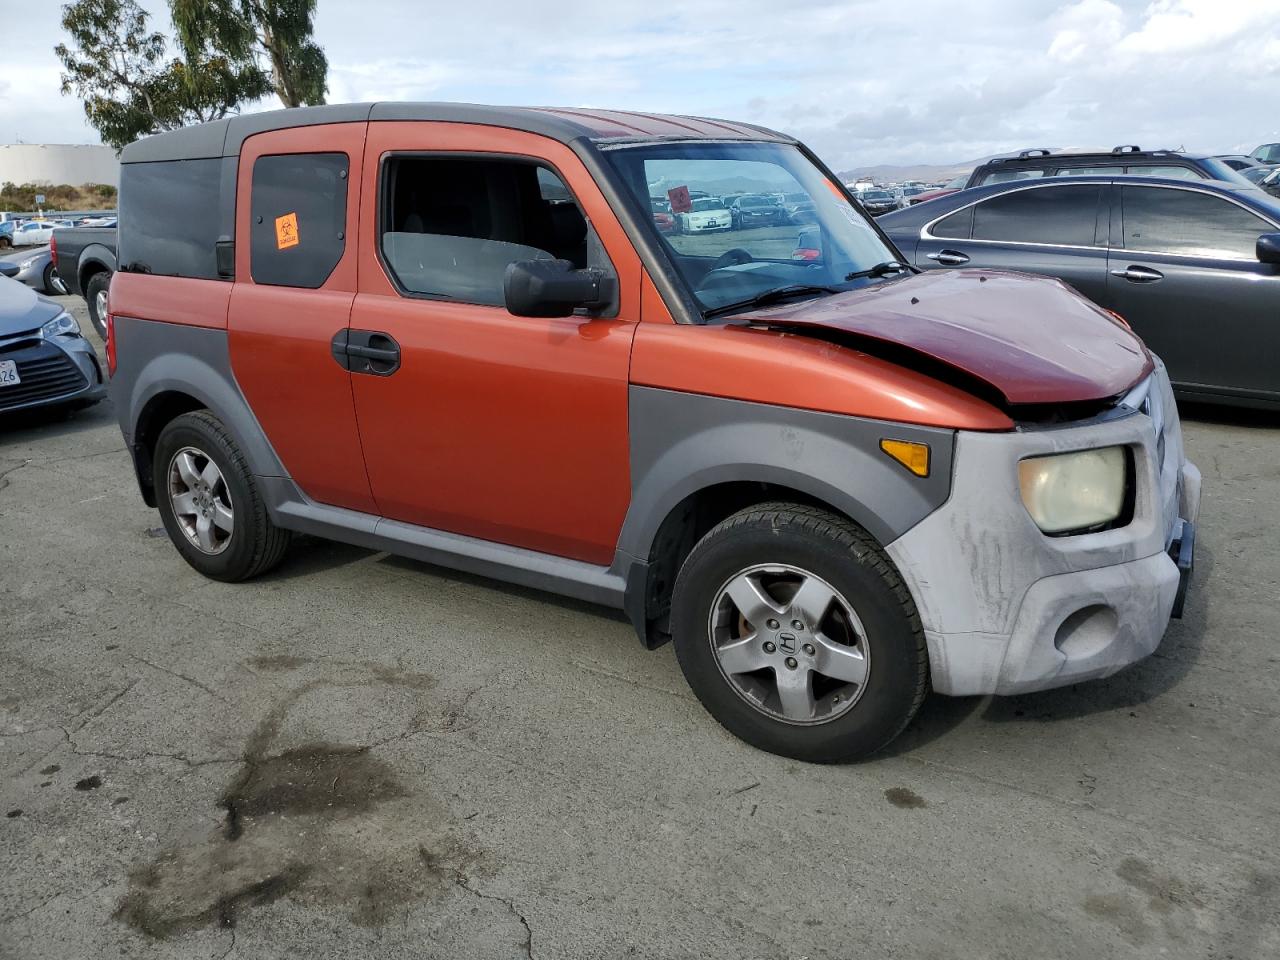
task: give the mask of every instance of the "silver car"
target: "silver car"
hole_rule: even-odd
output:
[[[35,250],[26,250],[6,255],[3,260],[18,267],[18,272],[13,278],[50,296],[67,294],[68,290],[57,274],[51,248],[46,246]],[[7,270],[4,275],[9,275]]]
[[[12,280],[0,277],[0,415],[21,409],[62,404],[90,405],[102,399],[105,394],[105,375],[92,346],[83,338],[77,321],[58,304]]]

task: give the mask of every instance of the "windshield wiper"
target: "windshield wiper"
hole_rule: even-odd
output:
[[[781,302],[792,297],[799,296],[839,293],[843,291],[836,287],[819,285],[798,284],[780,287],[765,291],[753,297],[712,308],[703,311],[704,319],[754,307],[762,307]]]
[[[846,282],[864,278],[878,278],[893,273],[905,272],[911,269],[907,264],[894,260],[879,263],[865,270],[850,273],[844,277]]]

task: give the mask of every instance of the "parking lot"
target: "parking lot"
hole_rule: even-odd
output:
[[[140,498],[109,402],[65,419],[45,415],[0,425],[0,812],[0,957],[314,957],[996,958],[1079,957],[1262,958],[1280,955],[1280,726],[1276,697],[1280,655],[1280,555],[1273,510],[1280,495],[1280,419],[1263,415],[1194,409],[1185,425],[1189,454],[1205,473],[1197,568],[1185,620],[1174,622],[1155,656],[1107,680],[1018,699],[932,699],[888,754],[854,766],[814,767],[755,751],[720,729],[688,691],[669,647],[647,654],[621,614],[356,548],[299,538],[282,568],[255,582],[232,586],[204,580],[183,563]]]

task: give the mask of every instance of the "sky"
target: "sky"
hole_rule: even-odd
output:
[[[1273,0],[921,0],[910,3],[809,0],[637,0],[633,2],[497,0],[437,3],[418,0],[319,0],[315,37],[329,56],[330,102],[395,99],[599,107],[704,115],[760,123],[800,137],[837,170],[878,164],[955,163],[1026,147],[1108,147],[1125,144],[1216,152],[1246,152],[1262,142],[1280,141],[1280,20]],[[59,2],[0,0],[6,55],[0,78],[0,142],[97,143],[77,99],[59,94],[60,65],[51,49],[62,39]],[[143,0],[159,29],[170,29],[165,0]],[[277,107],[274,99],[247,109]]]

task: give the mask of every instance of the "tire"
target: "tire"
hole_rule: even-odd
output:
[[[101,339],[105,342],[107,337],[106,322],[106,315],[101,309],[106,303],[106,297],[112,274],[108,271],[100,271],[92,275],[86,284],[83,293],[86,302],[91,323]]]
[[[46,294],[52,296],[61,296],[67,293],[65,286],[57,275],[54,264],[50,263],[45,267],[42,277],[43,289]]]
[[[164,427],[158,438],[153,459],[153,478],[156,500],[166,531],[177,550],[190,565],[205,576],[218,581],[237,582],[257,576],[280,564],[290,541],[290,533],[272,524],[248,463],[223,424],[206,409],[179,416]],[[193,499],[180,503],[192,511],[179,511],[175,496],[189,493]],[[196,475],[196,482],[188,483],[183,476]]]
[[[7,250],[12,248],[13,246],[12,240],[7,236],[0,236],[0,250]]]
[[[928,689],[928,651],[916,607],[898,572],[871,536],[854,523],[813,506],[771,502],[743,510],[716,526],[693,548],[677,576],[671,607],[673,645],[684,676],[704,707],[730,732],[759,749],[796,759],[824,763],[850,760],[873,754],[898,736],[918,711]],[[758,606],[757,616],[748,619],[728,591],[739,593],[744,579],[775,606]],[[789,608],[788,591],[797,596],[802,588],[807,599]],[[829,593],[832,599],[826,607],[821,599]],[[811,714],[803,712],[806,696]]]

